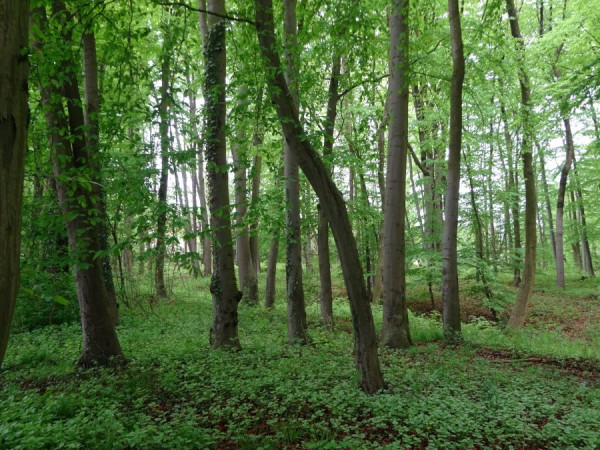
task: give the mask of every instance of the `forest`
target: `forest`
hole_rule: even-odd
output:
[[[57,448],[600,448],[600,283],[594,275],[600,256],[600,7],[587,0],[0,0],[0,449]]]

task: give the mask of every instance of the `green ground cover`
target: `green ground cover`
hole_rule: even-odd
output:
[[[600,310],[597,281],[571,278],[564,293],[552,288],[552,278],[541,276],[532,301],[529,324],[523,331],[509,336],[476,313],[485,309],[468,283],[463,283],[463,302],[470,311],[464,330],[465,344],[458,349],[441,345],[441,325],[438,313],[423,314],[424,307],[413,300],[411,322],[414,347],[406,351],[379,351],[388,389],[371,397],[358,390],[352,355],[353,342],[349,309],[340,287],[334,306],[336,318],[333,331],[319,325],[316,283],[307,277],[308,314],[311,344],[303,347],[286,346],[286,305],[280,300],[273,310],[240,305],[241,352],[209,351],[208,343],[211,309],[208,280],[184,277],[175,280],[172,300],[150,308],[121,308],[121,323],[117,329],[129,363],[125,368],[81,371],[74,366],[82,344],[78,323],[67,323],[14,334],[0,377],[0,448],[379,448],[538,448],[559,447],[598,448],[600,444]],[[429,302],[417,284],[408,286],[417,302]],[[374,304],[375,321],[380,325],[381,307]],[[514,290],[505,283],[506,294]],[[284,298],[281,285],[279,299]]]

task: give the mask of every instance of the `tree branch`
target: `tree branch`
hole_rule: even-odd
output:
[[[415,163],[419,168],[422,172],[424,176],[429,176],[429,171],[419,160],[410,142],[408,142],[408,148],[412,156]]]
[[[196,8],[185,3],[181,2],[161,2],[160,5],[165,6],[178,6],[183,7],[191,11],[203,13],[211,15],[233,21],[242,22],[250,24],[254,26],[257,24],[253,21],[247,18],[237,16],[233,16],[228,14],[222,14],[214,12],[204,9]]]

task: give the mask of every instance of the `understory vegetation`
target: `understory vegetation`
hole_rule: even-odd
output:
[[[351,352],[353,341],[350,313],[339,271],[334,274],[334,327],[323,327],[319,318],[316,274],[306,274],[305,283],[310,342],[303,346],[287,346],[285,284],[277,284],[277,301],[273,309],[239,304],[241,351],[210,350],[207,337],[212,317],[208,278],[194,278],[175,271],[174,293],[170,300],[149,306],[145,301],[127,307],[121,301],[119,335],[128,364],[120,368],[77,369],[74,363],[81,350],[81,326],[74,320],[30,330],[24,316],[36,301],[20,301],[15,329],[0,377],[0,448],[371,448],[388,445],[394,448],[526,448],[559,447],[597,448],[600,444],[600,313],[598,281],[570,274],[566,291],[555,289],[552,277],[539,274],[525,329],[509,334],[485,318],[489,313],[472,281],[461,282],[465,343],[459,347],[443,346],[440,313],[431,310],[427,289],[421,281],[408,279],[411,335],[415,345],[407,350],[379,349],[387,389],[371,397],[356,389],[357,377]],[[137,299],[151,298],[150,284],[140,283],[133,288]],[[496,287],[510,299],[514,290],[508,277]],[[378,331],[381,326],[381,305],[372,305]]]

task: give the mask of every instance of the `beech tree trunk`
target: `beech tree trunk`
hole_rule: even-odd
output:
[[[357,368],[360,378],[359,384],[366,393],[374,393],[383,388],[385,383],[380,369],[377,351],[377,342],[374,324],[355,240],[346,208],[342,195],[333,182],[325,166],[306,138],[286,82],[282,72],[279,55],[275,51],[275,41],[272,0],[255,0],[256,28],[262,54],[267,66],[267,73],[273,88],[270,93],[283,129],[285,138],[292,150],[297,155],[299,164],[318,197],[332,230],[336,243],[351,307],[355,336],[355,355]]]
[[[161,80],[159,113],[160,117],[159,128],[161,156],[161,167],[158,193],[156,247],[155,282],[157,299],[163,299],[167,297],[167,291],[164,276],[164,270],[166,250],[167,213],[168,209],[167,199],[169,166],[169,152],[170,148],[169,129],[169,111],[170,55],[169,37],[167,32],[164,39],[161,60]]]
[[[382,344],[391,348],[405,348],[411,345],[408,323],[408,314],[406,305],[405,264],[406,163],[408,140],[408,67],[409,63],[408,52],[408,22],[409,0],[396,0],[393,4],[392,14],[390,18],[390,49],[389,110],[390,118],[388,134],[388,146],[384,216],[384,235],[385,245],[384,249],[383,290],[383,319],[381,337]]]
[[[250,224],[250,250],[254,268],[257,274],[261,272],[261,264],[259,250],[258,228],[259,220],[255,213]],[[253,161],[252,184],[251,199],[251,203],[254,204],[259,201],[262,166],[262,158],[260,155],[256,155]],[[262,137],[259,136],[257,131],[253,140],[255,146],[259,146],[262,141]]]
[[[318,205],[318,226],[317,237],[318,257],[320,288],[319,298],[321,318],[322,322],[326,324],[331,324],[333,320],[333,305],[330,258],[329,245],[329,226],[327,222],[326,216],[320,205]],[[333,150],[334,138],[334,130],[337,112],[339,78],[341,69],[341,55],[334,55],[332,63],[331,76],[328,92],[328,98],[324,131],[323,153],[324,159],[329,158]]]
[[[286,139],[284,139],[284,170],[286,202],[286,280],[288,313],[287,317],[288,329],[288,338],[290,343],[306,343],[306,317],[302,271],[302,243],[300,233],[300,194],[299,171],[297,156]],[[284,0],[284,26],[283,41],[285,66],[284,73],[296,114],[298,102],[295,56],[297,44],[296,0]]]
[[[582,260],[583,270],[589,275],[593,277],[595,276],[587,232],[587,225],[581,187],[577,176],[576,159],[573,154],[573,171],[576,187],[576,195],[578,206],[578,215],[581,226],[581,234]]]
[[[208,18],[208,32],[204,46],[205,70],[204,92],[205,98],[204,116],[206,121],[205,144],[210,201],[211,225],[213,240],[213,271],[210,288],[213,302],[213,322],[210,332],[210,343],[213,348],[233,347],[241,348],[238,337],[238,306],[242,293],[238,291],[235,273],[231,227],[225,129],[226,115],[226,51],[225,38],[227,21],[220,17],[211,14]],[[208,0],[208,10],[223,15],[225,11],[225,0]]]
[[[247,176],[246,167],[248,163],[246,149],[244,148],[245,136],[241,133],[232,147],[232,153],[234,165],[234,180],[236,212],[235,217],[237,230],[236,243],[236,255],[238,266],[238,272],[243,299],[249,304],[254,305],[258,303],[258,288],[255,270],[253,264],[249,236],[249,227],[246,221],[246,217],[248,208],[247,185]],[[246,89],[244,86],[239,93],[240,97],[246,96]],[[237,106],[244,106],[244,101],[240,99]]]
[[[50,139],[51,157],[59,201],[65,219],[70,249],[77,261],[74,267],[76,284],[83,334],[83,349],[78,364],[84,367],[122,363],[124,359],[115,328],[115,322],[104,278],[101,259],[95,256],[101,249],[99,223],[95,218],[100,216],[99,200],[91,189],[79,181],[71,181],[86,177],[92,185],[100,180],[92,160],[93,156],[86,145],[84,133],[84,116],[78,83],[73,66],[75,58],[66,47],[72,43],[70,20],[64,5],[60,0],[53,3],[53,21],[57,21],[56,28],[60,28],[60,48],[53,47],[48,51],[49,55],[62,54],[64,59],[57,61],[40,61],[41,66],[54,63],[63,69],[60,79],[55,79],[40,87],[46,122],[51,132]],[[51,34],[44,8],[36,8],[31,14],[41,30]],[[44,55],[46,45],[37,39],[34,44],[40,55]],[[67,104],[67,116],[64,111],[63,102]]]
[[[542,178],[542,188],[543,190],[546,208],[546,212],[549,225],[550,236],[554,260],[556,264],[556,238],[554,229],[552,209],[549,195],[545,164],[545,160],[543,152],[539,145],[537,145],[537,149],[539,157],[540,163],[540,170]]]
[[[569,117],[563,117],[563,122],[565,131],[566,145],[566,158],[561,170],[557,200],[556,211],[556,255],[555,259],[556,265],[556,283],[559,288],[565,288],[564,247],[564,226],[563,222],[564,212],[564,205],[567,181],[574,154],[574,146]]]
[[[448,0],[448,5],[453,66],[450,97],[450,116],[449,149],[444,223],[442,243],[442,287],[444,340],[448,343],[456,343],[461,341],[461,328],[459,290],[457,263],[457,246],[458,208],[460,180],[460,166],[462,139],[462,94],[465,71],[465,66],[458,0]]]
[[[22,51],[28,47],[29,7],[29,0],[7,0],[0,3],[0,62],[0,110],[0,175],[0,253],[2,257],[0,261],[0,369],[6,350],[19,286],[20,268],[19,270],[24,169],[24,158],[27,146],[27,137],[29,118],[27,82],[28,78],[28,60]]]
[[[523,134],[522,143],[523,174],[525,186],[525,249],[522,281],[519,287],[516,300],[508,322],[508,328],[521,328],[525,322],[527,306],[533,290],[535,279],[536,255],[537,242],[536,233],[537,198],[533,158],[532,137],[533,131],[530,114],[532,113],[531,92],[529,78],[521,61],[519,65],[519,79],[521,94],[521,107]],[[520,31],[517,13],[513,0],[506,0],[507,9],[512,36],[516,43],[519,53],[524,51],[523,39]]]

